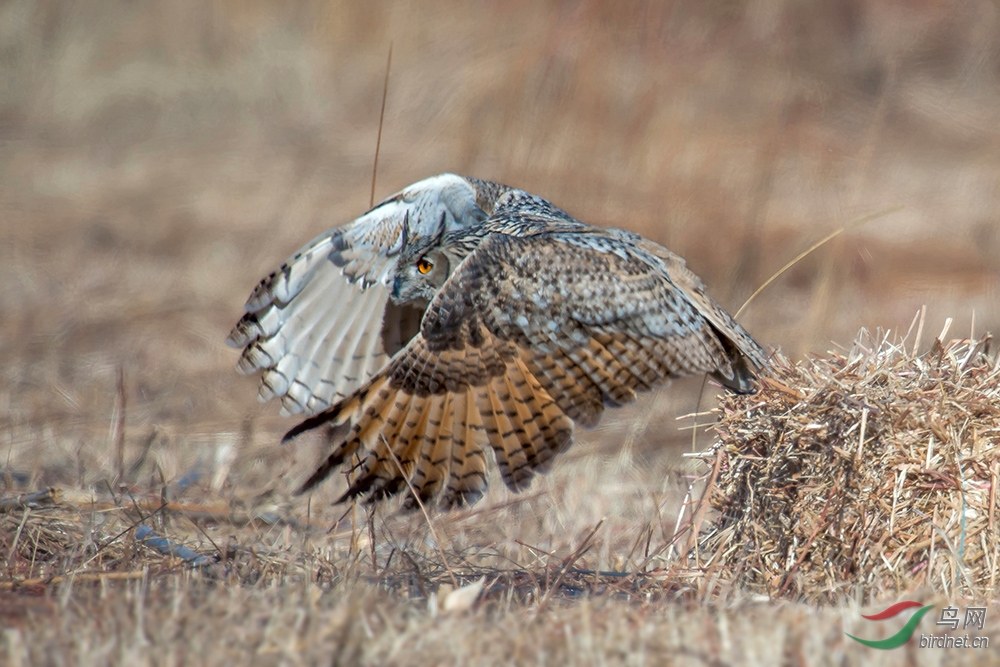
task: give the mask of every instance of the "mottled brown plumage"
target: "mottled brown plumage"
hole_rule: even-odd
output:
[[[767,366],[766,355],[757,343],[705,291],[704,286],[677,255],[631,232],[585,225],[539,197],[491,184],[487,220],[406,239],[393,266],[391,302],[410,306],[427,304],[418,333],[353,392],[288,432],[286,440],[324,424],[350,425],[332,430],[331,454],[301,488],[307,491],[357,454],[352,483],[341,500],[360,495],[375,500],[404,490],[407,478],[422,501],[438,498],[442,506],[475,502],[486,489],[486,448],[492,449],[504,482],[515,491],[525,488],[536,471],[546,471],[553,458],[572,443],[573,423],[596,425],[605,407],[633,403],[636,394],[685,375],[708,373],[735,391],[751,391],[754,372]]]

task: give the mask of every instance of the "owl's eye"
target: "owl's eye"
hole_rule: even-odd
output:
[[[427,274],[432,270],[434,265],[426,259],[422,259],[418,261],[417,266],[418,271],[422,274]]]

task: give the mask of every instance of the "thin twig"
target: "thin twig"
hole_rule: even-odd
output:
[[[697,542],[697,538],[705,513],[708,509],[709,499],[715,485],[722,464],[723,452],[723,448],[718,448],[716,455],[716,460],[710,477],[706,485],[692,518],[689,536],[684,549],[684,555],[688,555]]]
[[[387,95],[389,76],[391,68],[392,52],[392,42],[390,42],[387,63],[384,80],[383,94],[382,99],[375,154],[371,186],[370,203],[370,208],[374,207],[375,189],[379,155]]]
[[[116,395],[116,403],[114,411],[115,418],[113,424],[113,444],[115,453],[116,471],[115,485],[125,481],[124,455],[125,441],[126,399],[124,373],[123,367],[119,365],[117,374]]]
[[[16,581],[8,581],[0,582],[0,589],[13,589],[23,587],[50,584],[57,584],[70,579],[77,581],[125,580],[142,578],[146,573],[145,571],[133,571],[129,572],[72,573],[50,577],[45,577]]]
[[[545,607],[552,595],[554,591],[558,589],[566,573],[583,555],[592,545],[592,540],[596,533],[606,520],[602,517],[581,543],[579,547],[564,560],[564,564],[556,579],[551,586],[548,587],[542,599],[539,603],[536,613],[540,613]]]
[[[54,487],[48,488],[29,493],[12,496],[0,499],[0,513],[8,512],[13,510],[49,504],[60,504],[60,491]]]
[[[402,467],[398,457],[389,445],[384,436],[380,434],[382,441],[397,467],[399,474],[404,480],[409,490],[424,516],[430,531],[435,540],[435,547],[438,552],[455,588],[460,588],[458,580],[449,564],[442,548],[440,540],[430,516],[425,506]]]
[[[921,306],[919,320],[912,350],[911,356],[915,357],[918,355],[920,343],[925,322],[926,310],[926,304]]]
[[[813,544],[820,531],[827,527],[826,518],[827,513],[833,499],[837,494],[837,485],[835,484],[833,489],[829,495],[818,519],[815,528],[800,549],[800,553],[794,564],[789,570],[781,587],[778,593],[778,597],[783,596],[788,587],[791,583],[795,574],[809,554]]]
[[[6,565],[9,569],[12,565],[13,557],[16,551],[18,542],[31,510],[30,506],[24,508],[22,518],[19,524],[10,548],[6,562]]]
[[[774,274],[747,298],[743,305],[738,310],[733,317],[738,318],[755,297],[779,277],[804,258],[831,240],[849,229],[865,223],[899,211],[906,207],[901,205],[874,213],[851,222],[839,228],[815,243],[790,261]]]

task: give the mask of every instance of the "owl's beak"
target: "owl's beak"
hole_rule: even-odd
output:
[[[397,303],[399,302],[400,295],[402,288],[402,276],[397,276],[394,280],[392,285],[391,296],[392,300]]]

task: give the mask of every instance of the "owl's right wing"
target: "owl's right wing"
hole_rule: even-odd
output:
[[[449,173],[414,183],[347,225],[329,230],[299,250],[258,284],[244,306],[246,312],[230,333],[226,343],[243,350],[237,369],[246,375],[262,371],[259,400],[281,397],[282,414],[316,414],[352,393],[378,371],[418,330],[423,307],[394,305],[389,299],[399,253],[407,241],[481,223],[487,216],[479,205],[484,183]]]
[[[733,375],[729,377],[719,374],[714,374],[715,379],[725,386],[741,393],[750,393],[753,389],[753,381],[759,372],[768,370],[768,355],[735,318],[710,296],[702,280],[688,268],[684,259],[661,245],[636,235],[636,245],[643,250],[650,253],[662,262],[665,272],[672,282],[683,291],[689,302],[712,326],[720,342],[726,349],[732,364]]]
[[[409,482],[423,501],[439,495],[444,505],[471,503],[483,493],[486,483],[484,447],[492,447],[504,481],[512,490],[524,489],[535,471],[544,471],[555,456],[572,442],[573,422],[593,427],[605,407],[631,403],[637,394],[681,376],[709,372],[732,376],[733,364],[711,325],[645,252],[600,230],[577,224],[577,231],[530,233],[530,238],[492,233],[463,261],[429,304],[419,332],[371,381],[348,398],[291,430],[285,440],[325,424],[352,424],[345,437],[337,433],[329,456],[301,489],[309,490],[355,454],[361,456],[350,487],[340,500],[361,495],[376,499],[404,490]]]

